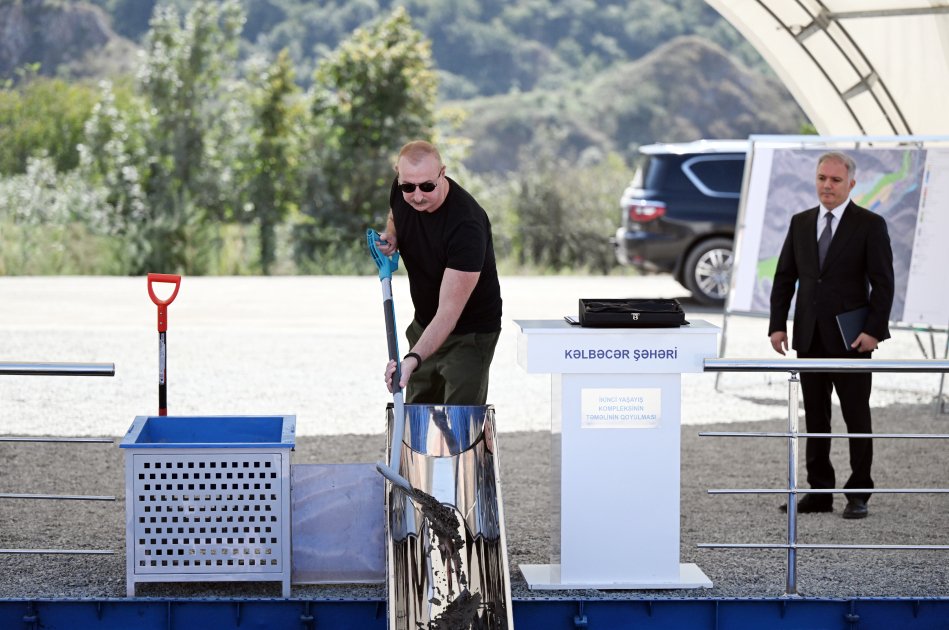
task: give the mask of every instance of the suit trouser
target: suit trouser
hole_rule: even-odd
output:
[[[848,433],[872,433],[869,400],[872,382],[872,373],[801,372],[801,385],[804,401],[807,433],[829,433],[831,429],[831,392],[836,388]],[[831,438],[808,438],[806,445],[807,480],[812,489],[828,489],[836,487],[835,472],[830,460]],[[849,439],[851,474],[843,488],[874,488],[871,473],[873,449],[871,438]],[[810,348],[805,352],[798,352],[798,358],[835,358],[870,359],[871,352],[835,353],[826,349],[818,331],[815,327],[814,336]],[[812,495],[815,499],[828,505],[832,503],[832,495]],[[848,499],[854,498],[869,500],[870,494],[847,494]]]

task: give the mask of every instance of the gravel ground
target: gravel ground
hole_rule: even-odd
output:
[[[281,278],[186,278],[169,316],[169,398],[172,414],[296,414],[299,435],[294,463],[352,463],[377,461],[383,448],[376,418],[388,399],[380,378],[386,355],[378,279],[367,277],[285,277]],[[0,361],[115,362],[115,378],[64,378],[4,377],[0,380],[0,435],[115,436],[124,434],[134,416],[154,412],[156,371],[155,308],[147,296],[144,278],[72,277],[0,277]],[[0,444],[0,492],[116,495],[116,503],[0,500],[0,548],[114,549],[115,556],[0,556],[0,597],[122,597],[125,593],[124,459],[117,445]],[[558,318],[575,312],[578,297],[679,297],[689,316],[722,325],[722,313],[698,306],[670,276],[626,277],[501,277],[505,321],[492,368],[490,402],[496,405],[514,595],[545,596],[529,592],[515,566],[548,562],[550,377],[528,374],[516,365],[516,319]],[[784,566],[781,551],[698,550],[699,542],[782,542],[786,523],[775,497],[706,495],[708,488],[781,486],[786,452],[779,440],[698,438],[696,427],[683,428],[681,561],[697,563],[716,585],[709,591],[565,592],[566,596],[776,596],[784,592]],[[798,589],[809,596],[946,596],[946,552],[801,551]],[[781,375],[725,374],[718,392],[713,374],[686,374],[682,380],[682,423],[710,430],[783,430],[786,422],[786,381]],[[876,495],[867,520],[852,522],[841,520],[842,497],[831,515],[805,515],[798,521],[801,542],[949,544],[949,531],[943,525],[948,497],[933,495]],[[871,400],[877,431],[947,433],[947,415],[933,420],[931,402],[940,382],[936,375],[878,374]],[[880,440],[877,447],[876,481],[879,487],[949,487],[946,446],[938,441]],[[277,583],[233,584],[139,585],[139,596],[280,596]],[[767,340],[765,318],[731,317],[725,357],[774,357]],[[300,597],[385,597],[382,586],[306,587],[292,589]],[[875,356],[879,358],[921,358],[913,333],[896,331]],[[406,277],[395,277],[397,318],[403,329],[412,317]],[[845,442],[837,440],[834,459],[846,469]],[[934,342],[941,355],[946,336],[940,333]]]
[[[786,451],[783,440],[698,437],[696,427],[683,427],[681,561],[697,563],[713,581],[714,589],[640,592],[583,591],[529,592],[516,565],[548,562],[549,434],[545,432],[512,432],[499,436],[513,593],[516,597],[724,597],[781,596],[785,584],[783,551],[697,550],[697,542],[782,542],[787,518],[776,509],[781,499],[771,496],[708,496],[706,489],[781,487]],[[124,597],[124,482],[122,453],[116,445],[0,444],[0,492],[115,494],[116,503],[5,500],[0,525],[0,547],[114,549],[115,556],[76,557],[0,555],[0,597]],[[833,597],[879,596],[940,597],[949,595],[949,568],[943,551],[801,551],[799,558],[799,593],[808,596]],[[944,525],[948,497],[936,495],[876,495],[870,502],[870,517],[861,521],[842,520],[843,497],[837,497],[834,514],[800,515],[799,540],[806,543],[933,544],[949,545],[949,530]],[[878,488],[949,487],[949,453],[944,442],[935,440],[878,440],[874,472]],[[382,450],[382,435],[336,435],[299,438],[293,463],[351,463],[376,461]],[[277,583],[207,584],[140,584],[138,596],[171,597],[280,597]],[[946,418],[934,419],[929,405],[895,405],[874,412],[876,432],[946,433]],[[383,586],[293,587],[293,597],[385,597]],[[779,431],[786,427],[782,421],[704,425],[700,430]],[[846,441],[835,440],[832,456],[840,471],[847,472]],[[835,430],[844,427],[835,407]]]

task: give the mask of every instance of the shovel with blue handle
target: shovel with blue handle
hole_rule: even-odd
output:
[[[379,460],[376,465],[379,472],[391,482],[407,491],[411,491],[411,485],[398,472],[401,459],[401,449],[403,441],[405,417],[403,392],[401,386],[401,368],[391,282],[393,272],[398,269],[399,254],[395,251],[390,258],[386,256],[378,249],[379,234],[370,229],[367,233],[367,242],[372,259],[378,268],[382,288],[389,360],[395,361],[396,369],[392,379],[392,387],[394,407],[394,419],[390,453],[388,466]]]

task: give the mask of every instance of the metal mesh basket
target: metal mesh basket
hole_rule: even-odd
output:
[[[258,448],[247,448],[247,435],[242,433],[240,442],[232,442],[236,448],[205,448],[196,444],[189,448],[148,447],[147,427],[138,432],[137,442],[122,443],[126,450],[127,528],[127,572],[129,596],[134,596],[135,582],[226,581],[283,581],[284,596],[289,596],[290,572],[290,450],[294,444],[276,446],[271,443]],[[183,443],[157,442],[171,447],[181,447]],[[161,417],[146,419],[162,422]]]

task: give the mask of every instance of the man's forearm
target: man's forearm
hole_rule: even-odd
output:
[[[769,335],[775,332],[786,332],[787,326],[787,318],[799,275],[794,258],[793,241],[793,225],[789,230],[781,252],[773,280],[770,301],[770,310]]]
[[[460,313],[452,317],[447,314],[438,313],[426,328],[416,344],[412,347],[411,351],[417,353],[424,361],[438,350],[445,341],[456,325]]]
[[[435,353],[454,329],[469,298],[480,276],[480,272],[462,272],[451,269],[446,269],[442,282],[439,299],[439,305],[432,322],[428,325],[412,351],[419,355],[423,360]]]
[[[872,336],[878,340],[882,340],[887,336],[888,324],[894,296],[894,280],[892,251],[887,231],[884,223],[880,220],[878,228],[870,233],[867,251],[873,253],[867,257],[867,277],[871,288],[870,297],[870,312],[862,332]]]
[[[770,308],[769,335],[775,332],[787,332],[787,319],[790,308],[790,304],[794,294],[795,287],[792,282],[788,287],[787,283],[783,283],[776,277],[775,282],[772,287],[770,303]]]
[[[386,233],[390,234],[397,237],[397,235],[394,223],[393,213],[392,214],[391,208],[387,218]]]

